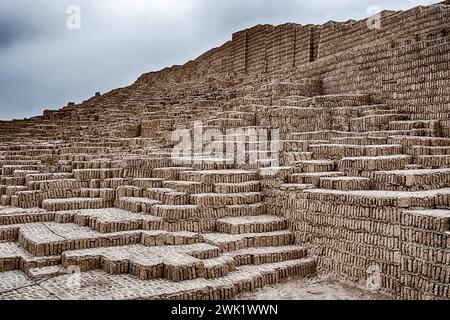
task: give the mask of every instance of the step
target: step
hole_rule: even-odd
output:
[[[392,114],[392,111],[394,110],[375,110],[371,109],[373,110],[367,110],[362,112],[361,115],[362,116],[382,115],[388,114]]]
[[[62,275],[67,273],[66,269],[59,265],[55,265],[57,266],[50,266],[38,268],[29,269],[28,274],[31,279],[41,281],[47,279],[53,278],[57,276]]]
[[[304,191],[310,201],[331,202],[354,206],[375,207],[417,208],[450,208],[450,188],[435,189],[420,191],[375,190],[351,191],[324,189],[313,189]]]
[[[334,144],[356,145],[362,145],[360,146],[369,145],[383,145],[388,144],[388,138],[386,137],[378,137],[358,136],[355,136],[351,137],[332,138],[331,141]]]
[[[39,171],[40,167],[39,165],[3,165],[1,168],[1,175],[6,176],[13,176],[13,175],[16,170],[20,170],[21,171],[26,170]]]
[[[102,300],[106,299],[125,300],[131,299],[160,300],[172,299],[183,300],[229,300],[234,299],[240,294],[247,292],[252,292],[264,286],[276,284],[282,279],[292,277],[304,277],[316,274],[316,262],[310,258],[291,260],[268,264],[237,267],[235,271],[223,277],[208,279],[200,278],[178,282],[174,285],[172,281],[164,279],[148,280],[142,280],[131,275],[112,275],[100,270],[83,273],[83,280],[91,284],[88,288],[84,287],[72,290],[65,290],[67,282],[67,276],[60,276],[41,284],[44,289],[60,299],[84,300],[87,296],[92,300]],[[0,297],[8,299],[8,293]],[[133,291],[129,291],[132,284]]]
[[[388,138],[394,136],[433,136],[437,134],[434,130],[424,129],[402,130],[395,130],[397,131],[389,130],[385,130],[375,129],[371,131],[367,131],[366,134],[370,137],[386,137]],[[397,143],[393,143],[391,144],[395,144]]]
[[[203,260],[203,277],[206,279],[210,279],[223,277],[231,273],[236,271],[236,263],[233,257],[224,256],[220,256],[215,258]]]
[[[337,121],[336,123],[330,124],[334,130],[313,131],[300,133],[295,133],[291,135],[293,138],[313,140],[315,139],[319,141],[321,140],[326,141],[325,143],[329,143],[331,139],[335,138],[344,137],[349,137],[360,134],[355,132],[350,132],[349,129],[348,119],[344,119],[340,123],[340,119],[336,119]],[[329,118],[323,121],[330,121],[331,119]],[[312,143],[315,144],[323,144],[319,142],[320,143]],[[311,111],[314,112],[314,110]]]
[[[260,192],[261,190],[261,186],[259,181],[247,181],[249,182],[235,183],[218,183],[214,184],[214,193],[230,194],[235,193],[251,193]]]
[[[24,186],[25,184],[25,179],[20,177],[16,177],[0,176],[0,185],[13,186]]]
[[[319,183],[320,188],[327,189],[346,190],[344,191],[351,190],[368,190],[372,189],[372,181],[370,178],[358,177],[351,177],[345,176],[347,177],[328,177],[320,178],[320,185]]]
[[[0,241],[2,242],[7,241],[11,241],[13,242],[18,240],[19,234],[20,224],[12,224],[8,225],[0,225]]]
[[[220,170],[237,169],[235,162],[222,157],[204,158],[194,161],[190,158],[176,158],[179,163],[192,165],[193,169],[198,170]]]
[[[122,165],[122,161],[113,161],[109,159],[95,159],[97,160],[83,161],[72,161],[71,165],[72,165],[73,169],[107,169],[120,168]]]
[[[56,215],[52,212],[48,212],[45,210],[36,208],[28,209],[24,209],[12,207],[8,207],[2,208],[0,206],[0,225],[10,225],[31,223],[40,222],[44,222],[53,221]]]
[[[262,215],[264,216],[251,216],[233,217],[229,217],[217,220],[217,231],[222,233],[235,234],[255,233],[259,233],[277,231],[283,230],[287,228],[287,220],[276,216]]]
[[[407,120],[407,115],[401,114],[382,114],[380,115],[371,115],[363,117],[358,118],[354,118],[350,120],[350,131],[355,132],[363,132],[383,130],[389,130],[389,123],[393,121]]]
[[[194,169],[191,167],[166,167],[164,168],[156,168],[152,170],[152,177],[154,178],[158,178],[166,180],[178,180],[180,177],[180,173],[184,171],[190,171]]]
[[[143,189],[155,188],[159,188],[163,187],[163,185],[164,179],[156,178],[133,178],[131,182],[132,186],[137,187]]]
[[[417,164],[423,167],[428,168],[450,168],[450,155],[433,155],[429,156],[418,156],[416,160]]]
[[[392,130],[403,130],[422,129],[436,129],[438,125],[439,121],[429,120],[424,121],[416,120],[411,120],[409,121],[393,121],[389,123],[389,129]]]
[[[102,269],[111,274],[118,274],[129,273],[143,280],[157,279],[162,278],[177,282],[204,277],[204,265],[202,259],[209,259],[218,257],[219,251],[217,247],[203,243],[198,244],[175,246],[165,246],[147,247],[140,244],[106,248],[96,248],[92,249],[66,252],[62,255],[62,259],[64,267],[73,266],[78,266],[84,272],[98,269]]]
[[[329,143],[331,138],[342,137],[346,137],[351,136],[358,133],[347,132],[349,131],[327,130],[320,131],[298,132],[289,132],[288,135],[292,140],[315,141],[318,143],[309,143],[312,144],[316,144]]]
[[[152,208],[153,206],[161,204],[161,201],[156,200],[143,197],[122,197],[117,200],[116,201],[116,207],[122,209],[130,211],[136,213],[151,213]]]
[[[71,173],[40,173],[38,174],[29,174],[25,177],[27,185],[32,182],[39,181],[55,180],[64,179],[73,179],[73,174]]]
[[[142,231],[142,237],[141,244],[147,247],[170,246],[193,245],[193,244],[202,243],[203,241],[201,234],[194,232],[188,232],[184,231],[178,232],[174,232],[159,230],[151,230],[149,231]]]
[[[141,243],[142,232],[136,231],[130,231],[115,233],[103,234],[86,227],[82,227],[75,224],[66,223],[62,224],[50,222],[40,223],[21,225],[18,239],[21,246],[26,250],[37,257],[48,256],[54,256],[59,255],[68,250],[78,250],[90,248],[107,247],[121,245]]]
[[[145,198],[147,194],[146,192],[147,191],[142,188],[137,187],[133,186],[126,185],[117,187],[116,192],[116,198],[124,198],[128,197],[135,198],[133,197]]]
[[[280,189],[280,190],[285,191],[300,191],[300,192],[305,190],[314,189],[316,186],[312,184],[302,184],[288,183],[284,183],[286,184],[281,184]]]
[[[309,145],[325,144],[330,142],[327,140],[302,140],[294,137],[292,139],[283,143],[283,147],[282,151],[285,152],[309,152]]]
[[[432,209],[427,210],[408,210],[403,211],[402,218],[402,226],[415,230],[420,229],[425,229],[432,232],[443,233],[450,231],[450,210]]]
[[[404,146],[418,146],[439,147],[446,147],[450,146],[450,138],[425,137],[411,136],[391,136],[388,140],[388,144],[400,144]]]
[[[28,166],[39,165],[43,163],[39,160],[0,160],[0,167],[2,167],[6,165],[17,165]]]
[[[180,181],[165,181],[162,183],[162,187],[176,190],[179,192],[184,192],[190,194],[209,193],[213,193],[214,189],[213,185],[205,184],[200,182]]]
[[[31,170],[15,170],[13,173],[13,177],[21,178],[25,178],[27,175],[31,174],[35,174],[39,173],[39,171]]]
[[[310,145],[310,151],[313,152],[314,157],[318,159],[339,159],[345,157],[362,157],[366,156],[370,157],[379,156],[386,156],[400,154],[403,152],[403,147],[400,145],[359,145],[337,144],[324,144],[320,145]]]
[[[22,208],[32,208],[41,207],[42,205],[42,200],[48,198],[55,198],[54,196],[44,197],[44,195],[39,191],[30,191],[24,190],[26,191],[19,191],[13,196],[11,196],[11,206]]]
[[[89,188],[89,181],[82,181],[75,179],[58,179],[56,180],[47,180],[31,181],[27,183],[27,187],[31,190],[39,190],[43,191],[47,190],[60,189],[62,190],[67,189],[74,189]]]
[[[225,112],[221,112],[217,114],[217,117],[220,118],[241,119],[252,120],[256,119],[255,118],[255,113],[249,112],[228,111]]]
[[[171,205],[184,205],[190,203],[190,198],[189,194],[183,192],[179,192],[173,189],[163,188],[152,188],[146,190],[146,194],[148,198],[153,199],[159,201],[164,204]]]
[[[418,146],[411,146],[413,147],[405,148],[408,154],[412,155],[413,156],[446,156],[444,155],[450,156],[450,147],[438,147]]]
[[[427,169],[425,168],[424,168],[421,166],[417,164],[411,164],[406,166],[405,165],[405,170],[418,170]]]
[[[156,217],[149,215],[145,215],[115,208],[106,208],[108,209],[84,210],[57,212],[55,216],[55,222],[62,223],[75,223],[81,226],[85,226],[101,233],[112,233],[125,231],[140,230],[144,229],[144,225],[147,230],[154,229],[152,230],[162,229],[162,218]]]
[[[227,207],[223,208],[224,212],[224,215],[228,217],[252,216],[264,215],[266,212],[266,206],[264,202],[260,202],[259,203],[249,204],[225,206]]]
[[[151,213],[152,215],[163,218],[166,221],[174,221],[190,219],[194,219],[202,217],[202,213],[197,205],[172,205],[156,204],[152,206]],[[208,218],[214,218],[216,213],[212,210],[210,210]],[[205,212],[206,215],[209,212]]]
[[[123,169],[119,168],[115,168],[117,169],[79,169],[73,170],[73,174],[75,179],[83,181],[88,181],[96,179],[102,179],[121,178],[123,174]]]
[[[246,248],[255,247],[287,246],[292,244],[295,236],[289,231],[283,230],[279,231],[260,233],[253,233],[232,235],[230,234],[216,233],[204,234],[203,238],[205,242],[219,247],[224,252],[234,251]]]
[[[288,163],[296,161],[307,160],[313,160],[313,153],[311,152],[288,152],[283,155],[285,163]]]
[[[17,195],[19,192],[28,191],[28,188],[24,186],[5,186],[1,192],[6,195],[11,196]]]
[[[217,119],[207,120],[204,125],[211,126],[222,128],[239,128],[249,126],[255,126],[256,124],[255,119],[236,119],[225,118],[221,118]]]
[[[201,208],[210,207],[216,208],[225,206],[230,205],[236,205],[251,204],[258,203],[262,201],[262,194],[259,192],[251,192],[247,193],[242,193],[220,194],[216,193],[202,194],[191,195],[192,203],[196,205]]]
[[[175,206],[167,205],[156,205],[153,207],[151,212],[153,216],[163,218],[162,229],[170,231],[210,232],[214,232],[216,225],[216,220],[222,218],[232,216],[262,215],[266,213],[266,208],[264,203],[256,203],[249,205],[242,205],[228,206],[217,208],[212,208],[208,207],[202,208],[192,205]],[[154,223],[149,227],[147,227],[144,222],[144,229],[154,229]]]
[[[358,106],[341,106],[332,109],[331,113],[334,118],[341,119],[346,119],[346,120],[350,117],[366,116],[373,115],[384,114],[389,113],[390,115],[393,111],[386,105],[362,105]]]
[[[160,157],[153,158],[147,157],[141,157],[131,156],[133,157],[128,157],[123,160],[123,167],[134,168],[140,168],[142,169],[167,167],[170,163],[170,158]]]
[[[334,171],[335,167],[335,162],[333,161],[321,160],[311,160],[307,161],[296,161],[290,164],[291,165],[295,167],[295,173],[306,173],[323,172],[327,172]]]
[[[38,268],[49,267],[61,264],[61,257],[57,255],[53,256],[43,256],[37,257],[23,249],[18,243],[4,242],[0,244],[0,272],[4,272],[16,270],[20,270],[28,274],[31,269]]]
[[[107,201],[102,198],[67,198],[65,199],[47,199],[43,200],[42,204],[42,208],[49,211],[65,211],[69,210],[90,209],[98,209],[107,207]]]
[[[342,159],[338,161],[337,166],[338,170],[348,173],[358,175],[362,172],[376,171],[385,170],[393,170],[404,169],[406,165],[410,164],[412,160],[411,156],[407,155],[390,155],[392,156],[368,157],[347,157]]]
[[[275,178],[280,179],[287,179],[288,176],[294,173],[295,169],[294,167],[290,166],[273,166],[275,167],[264,168],[260,168],[259,171],[260,178],[263,182],[266,178],[270,180]]]
[[[334,172],[327,172],[307,173],[303,173],[293,174],[289,176],[288,177],[288,183],[293,184],[306,184],[319,185],[319,182],[321,178],[328,177],[337,177],[346,175],[342,172],[336,172],[338,171]]]
[[[299,246],[281,246],[279,247],[272,247],[252,248],[248,248],[226,253],[225,252],[224,257],[230,257],[234,259],[236,266],[251,265],[259,265],[272,263],[276,263],[284,261],[295,260],[306,258],[307,254],[307,250],[303,247]]]
[[[112,188],[84,188],[79,190],[80,197],[91,198],[101,198],[105,200],[107,204],[112,203],[113,203],[116,198],[116,189]],[[74,190],[74,191],[78,191],[78,190]]]
[[[188,181],[206,183],[204,184],[227,183],[238,183],[258,180],[258,176],[256,171],[238,170],[206,170],[204,171],[185,171],[180,173],[180,180]]]

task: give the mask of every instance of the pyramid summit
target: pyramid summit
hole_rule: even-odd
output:
[[[235,33],[230,41],[183,65],[144,74],[132,85],[95,96],[79,104],[71,103],[58,110],[46,110],[42,115],[27,119],[0,122],[0,299],[233,299],[288,278],[323,277],[344,281],[390,298],[417,300],[428,299],[449,300],[450,292],[450,1],[403,11],[383,11],[363,20],[309,25],[260,25]]]

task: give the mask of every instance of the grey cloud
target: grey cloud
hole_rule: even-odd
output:
[[[39,39],[48,40],[53,38],[58,34],[59,28],[54,28],[54,25],[61,21],[63,24],[66,18],[58,13],[64,13],[65,7],[62,0],[57,6],[55,1],[47,0],[33,2],[22,0],[2,0],[0,3],[0,48],[4,47],[12,46],[22,41],[28,41],[34,39]]]

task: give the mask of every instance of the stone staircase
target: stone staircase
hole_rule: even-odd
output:
[[[359,93],[325,94],[321,81],[314,79],[297,79],[295,75],[275,73],[244,78],[204,79],[197,81],[176,81],[170,85],[137,83],[130,87],[94,97],[79,105],[71,104],[57,111],[46,111],[42,117],[5,124],[0,127],[0,241],[0,299],[23,298],[44,299],[233,299],[238,295],[293,276],[305,277],[322,272],[364,285],[368,268],[374,263],[381,268],[381,290],[397,298],[449,298],[448,271],[450,239],[450,139],[441,133],[441,121],[402,112],[402,108],[374,101],[372,95]],[[220,145],[239,143],[244,147],[226,155],[215,150],[206,154],[195,150],[187,156],[173,154],[173,131],[179,129],[192,136],[199,128],[213,134],[213,141]],[[80,284],[72,288],[72,269],[80,272]],[[278,157],[261,157],[268,151]],[[269,148],[276,142],[278,150]]]

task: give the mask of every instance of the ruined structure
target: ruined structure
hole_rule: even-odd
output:
[[[383,11],[379,28],[371,27],[371,20],[326,23],[322,26],[289,24],[278,26],[261,25],[234,34],[231,41],[186,64],[142,75],[133,85],[54,111],[45,111],[42,117],[0,123],[0,299],[26,298],[35,299],[228,299],[286,277],[324,273],[365,286],[368,281],[383,292],[402,299],[450,299],[450,0],[438,4],[399,12]],[[240,162],[202,154],[196,161],[172,156],[174,129],[195,132],[194,121],[202,121],[205,129],[243,128],[233,135],[243,138],[256,129],[279,129],[279,159]],[[246,158],[262,150],[252,148],[256,142],[246,139]],[[273,135],[257,144],[275,141]],[[223,142],[231,137],[223,134]]]

